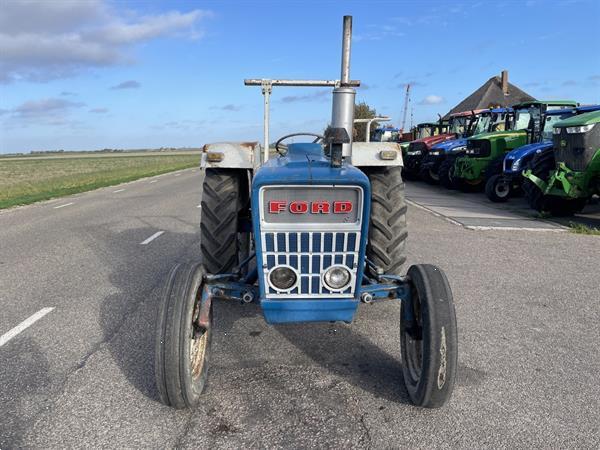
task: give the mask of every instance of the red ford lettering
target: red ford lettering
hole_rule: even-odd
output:
[[[268,202],[268,212],[271,214],[278,214],[286,212],[293,214],[306,214],[310,212],[312,214],[329,214],[333,212],[335,214],[347,214],[353,212],[353,203],[350,201],[335,201],[331,202],[323,200],[310,202],[301,200],[296,200],[288,203],[287,201],[279,200],[272,200]]]
[[[304,201],[292,201],[289,206],[289,211],[293,214],[304,214],[308,212],[308,202]]]
[[[285,211],[286,206],[286,202],[284,201],[270,201],[269,204],[269,213],[273,214],[277,214]]]
[[[333,205],[333,209],[334,213],[338,214],[342,214],[351,212],[353,204],[349,201],[335,201]]]
[[[325,201],[314,201],[311,206],[311,210],[312,214],[329,214],[330,212],[330,206],[329,202]]]

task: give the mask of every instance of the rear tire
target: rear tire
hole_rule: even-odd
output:
[[[229,273],[238,263],[238,256],[240,245],[238,238],[238,215],[242,209],[241,186],[242,181],[240,172],[234,170],[206,168],[202,194],[200,227],[201,233],[201,252],[207,271],[212,274]]]
[[[386,274],[401,275],[401,265],[407,260],[404,253],[407,234],[406,216],[407,206],[405,201],[404,188],[401,173],[402,167],[390,167],[370,168],[366,170],[371,186],[371,213],[369,229],[369,237],[366,251],[367,258],[377,266],[382,268]]]
[[[507,183],[502,175],[497,174],[490,177],[486,183],[485,189],[486,197],[493,202],[499,203],[508,201],[511,194],[511,187],[510,183]]]
[[[587,199],[583,198],[575,199],[571,199],[555,196],[543,196],[542,210],[558,217],[571,216],[582,211],[587,203]]]
[[[195,323],[199,310],[203,280],[206,271],[201,264],[179,264],[174,267],[169,274],[158,311],[155,349],[155,379],[161,402],[177,409],[192,408],[198,405],[207,380],[212,338],[212,307],[209,312],[209,329],[199,329]]]
[[[445,404],[451,396],[456,378],[458,347],[456,319],[451,289],[444,273],[438,267],[431,265],[413,265],[408,269],[408,274],[411,291],[411,298],[402,302],[400,329],[402,360],[402,368],[405,385],[411,400],[417,407],[438,408]]]

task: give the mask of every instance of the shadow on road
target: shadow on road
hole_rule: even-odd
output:
[[[106,260],[111,262],[113,269],[109,278],[117,292],[107,297],[102,304],[100,319],[104,334],[104,341],[120,369],[132,385],[147,397],[158,400],[154,377],[155,318],[164,281],[173,264],[197,260],[199,253],[198,235],[191,233],[169,233],[147,248],[139,249],[140,237],[151,235],[155,230],[151,228],[140,228],[125,231],[105,241],[116,243],[104,251]],[[377,396],[400,403],[410,403],[404,386],[398,345],[398,356],[393,356],[377,346],[354,325],[337,324],[297,324],[276,326],[276,337],[283,338],[324,369]],[[234,334],[248,327],[247,323],[256,323],[258,331],[248,331],[237,341],[228,340],[228,347],[219,349],[225,352],[229,367],[247,367],[264,362],[261,347],[251,344],[252,336],[258,336],[267,326],[262,321],[256,322],[257,316],[263,316],[259,304],[241,305],[217,300],[215,304],[215,319],[216,333]]]

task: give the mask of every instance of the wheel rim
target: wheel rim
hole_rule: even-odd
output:
[[[423,342],[422,329],[423,327],[419,296],[415,289],[412,289],[411,298],[412,298],[413,320],[411,328],[412,333],[405,329],[404,337],[405,343],[407,368],[411,379],[411,384],[417,384],[421,376],[423,361]],[[420,339],[416,338],[420,335]]]
[[[437,172],[432,170],[433,169],[429,169],[429,175],[431,178],[432,179],[436,181],[439,181],[439,176]]]
[[[190,368],[192,377],[194,381],[201,377],[205,362],[205,356],[207,351],[208,341],[208,330],[199,327],[196,323],[200,310],[200,302],[198,299],[194,311],[189,347]]]
[[[507,196],[508,196],[509,190],[507,185],[503,183],[497,183],[495,187],[495,192],[498,197],[503,198]]]

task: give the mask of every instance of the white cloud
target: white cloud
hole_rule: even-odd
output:
[[[26,127],[30,125],[70,126],[81,124],[79,122],[70,118],[70,113],[75,110],[84,106],[86,103],[70,101],[63,98],[45,98],[38,100],[29,100],[14,108],[7,110],[2,110],[1,114],[5,114],[8,118],[3,122],[4,128],[22,127]]]
[[[122,16],[106,2],[101,0],[57,1],[5,1],[0,11],[0,83],[22,80],[41,81],[69,76],[87,68],[108,66],[122,63],[132,60],[128,52],[133,45],[164,36],[172,36],[196,39],[202,36],[202,30],[197,29],[199,22],[211,16],[211,12],[197,9],[184,13],[177,11],[143,17],[130,12],[126,18]]]
[[[435,105],[440,104],[445,102],[445,100],[442,96],[434,95],[432,94],[425,97],[420,103],[422,105]]]
[[[141,87],[141,85],[138,81],[134,80],[129,80],[120,83],[111,87],[110,89],[114,90],[129,89],[136,89]]]

